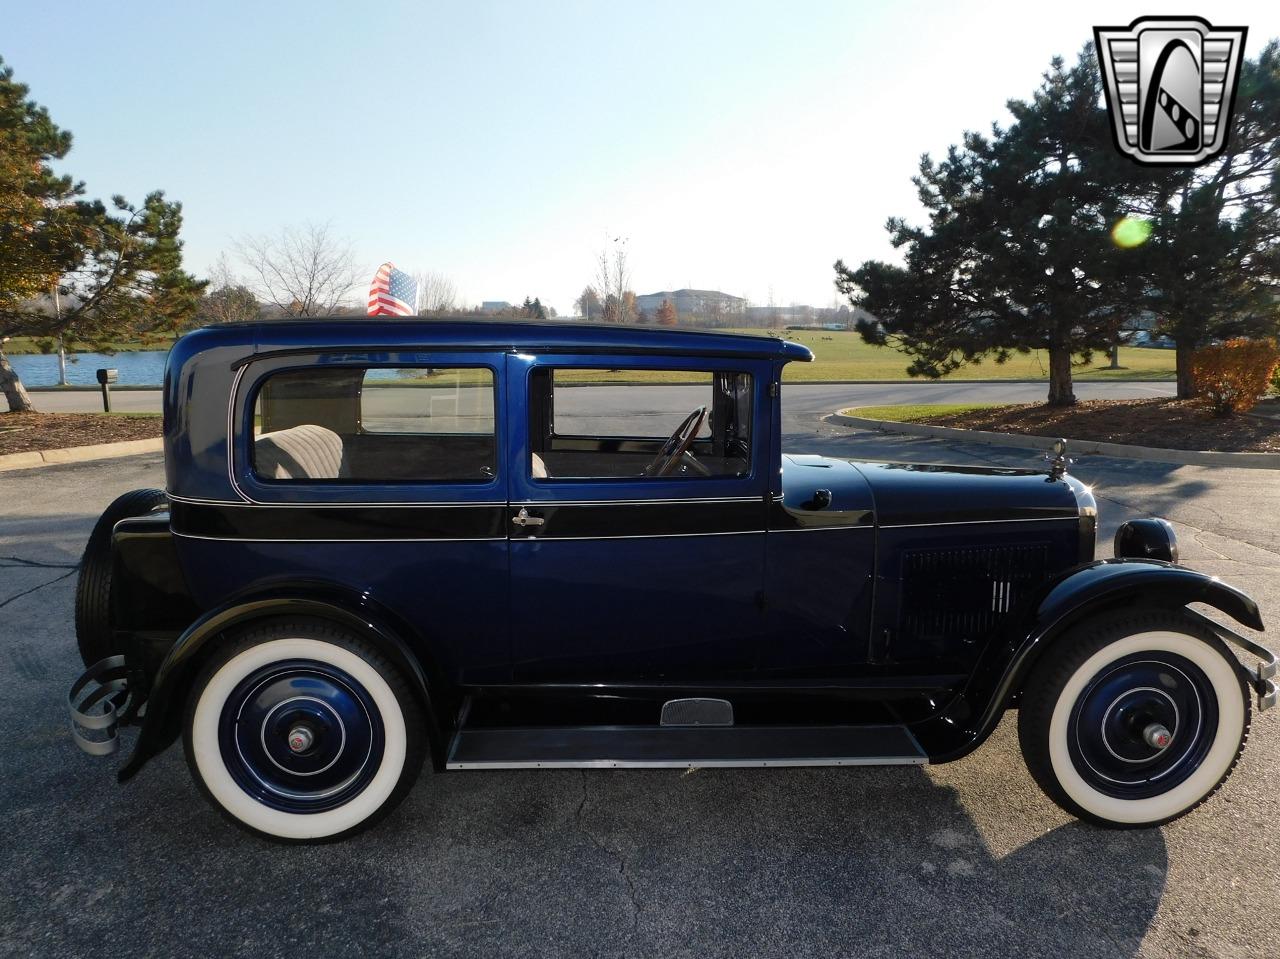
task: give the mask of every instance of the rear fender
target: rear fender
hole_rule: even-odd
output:
[[[1011,698],[1018,693],[1044,650],[1074,625],[1102,611],[1127,605],[1176,609],[1195,603],[1210,605],[1255,631],[1265,629],[1256,603],[1243,592],[1206,574],[1158,560],[1120,559],[1100,561],[1076,567],[1049,581],[1025,607],[1022,615],[988,645],[962,692],[940,713],[912,729],[934,763],[960,758],[981,744],[997,724]]]
[[[117,776],[121,783],[133,777],[148,760],[169,746],[179,736],[188,691],[214,640],[229,631],[270,620],[306,618],[321,620],[343,626],[374,645],[401,670],[423,707],[433,762],[440,767],[444,760],[444,739],[432,701],[432,689],[443,689],[443,679],[437,675],[428,676],[429,664],[424,664],[403,640],[404,630],[393,628],[385,614],[370,608],[368,602],[327,589],[323,598],[301,588],[292,593],[275,592],[269,596],[237,599],[209,612],[192,624],[175,642],[152,679],[142,727],[132,755]]]

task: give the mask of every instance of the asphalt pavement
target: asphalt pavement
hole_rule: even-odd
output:
[[[791,384],[783,382],[786,408],[793,413],[826,412],[853,405],[892,405],[926,403],[1015,403],[1044,401],[1048,384],[1036,382],[967,382],[961,381],[848,384]],[[1132,399],[1175,395],[1175,383],[1161,381],[1078,381],[1074,387],[1080,399]],[[100,392],[83,390],[48,391],[32,391],[33,404],[42,412],[94,412],[102,409]],[[601,415],[630,413],[633,409],[638,388],[629,386],[590,386],[581,388],[590,394],[592,404]],[[113,410],[123,412],[158,412],[161,408],[160,390],[119,390],[111,392]],[[650,395],[658,406],[687,387],[663,385],[644,387],[641,395]]]
[[[0,648],[10,667],[1,673],[0,886],[0,954],[16,956],[567,956],[796,957],[819,956],[1191,956],[1280,956],[1280,929],[1270,911],[1280,899],[1280,709],[1256,716],[1249,748],[1225,789],[1193,814],[1163,829],[1116,833],[1076,823],[1041,795],[1019,758],[1012,716],[975,755],[935,767],[714,770],[427,772],[401,809],[371,832],[339,845],[283,848],[245,835],[222,820],[196,793],[179,749],[171,749],[124,787],[113,781],[119,759],[93,760],[73,748],[64,717],[65,690],[79,670],[71,621],[75,563],[98,511],[125,489],[164,485],[159,455],[0,474]],[[1101,556],[1122,520],[1156,513],[1175,522],[1185,562],[1251,591],[1269,622],[1280,622],[1280,486],[1270,471],[1175,466],[1086,457],[1073,470],[1094,487],[1102,510]],[[787,388],[786,449],[873,459],[1011,465],[1036,462],[1025,452],[853,432],[826,425],[815,416],[847,401]]]

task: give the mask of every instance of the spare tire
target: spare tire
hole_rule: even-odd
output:
[[[75,600],[75,626],[79,652],[86,667],[118,652],[113,646],[113,632],[111,620],[111,584],[113,567],[112,536],[115,525],[123,519],[145,515],[168,506],[166,492],[158,489],[139,489],[124,494],[111,503],[98,519],[89,538],[81,560]]]

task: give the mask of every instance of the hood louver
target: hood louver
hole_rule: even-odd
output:
[[[916,648],[952,648],[957,641],[974,643],[1014,610],[1026,590],[1042,583],[1048,571],[1049,545],[1036,543],[1007,546],[909,550],[903,553],[900,634]]]

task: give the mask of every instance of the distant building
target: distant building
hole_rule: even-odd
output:
[[[835,331],[853,329],[858,321],[878,322],[876,318],[862,308],[843,305],[833,308],[812,307],[807,305],[790,304],[770,306],[752,306],[745,310],[744,321],[747,326],[784,327],[791,329],[822,329]]]
[[[497,314],[512,308],[512,304],[506,301],[483,301],[480,308],[482,313],[493,314]]]
[[[807,325],[815,323],[813,307],[797,305],[779,306],[755,306],[747,307],[744,314],[747,321],[752,325],[758,325],[767,326],[772,324],[780,326]]]
[[[718,291],[689,289],[682,289],[673,291],[664,291],[636,296],[636,309],[651,315],[656,314],[664,300],[670,301],[681,316],[694,315],[703,316],[743,314],[746,307],[747,300]]]

